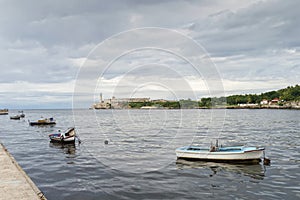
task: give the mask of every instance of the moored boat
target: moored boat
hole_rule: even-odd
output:
[[[19,114],[22,119],[23,117],[24,119],[25,115],[23,111],[19,111],[20,114]]]
[[[10,116],[10,119],[15,120],[20,120],[21,116],[19,115],[13,115],[15,116]]]
[[[45,118],[41,117],[39,120],[35,121],[29,121],[29,123],[31,126],[38,125],[54,125],[56,124],[56,120],[55,122],[54,118]]]
[[[0,109],[0,115],[8,115],[8,111],[9,113],[8,109]]]
[[[69,143],[75,143],[76,135],[75,129],[76,128],[72,127],[70,128],[69,128],[63,132],[62,133],[59,129],[58,133],[50,134],[49,137],[51,141],[52,142]]]
[[[220,147],[217,145],[212,145],[210,146],[212,147],[208,148],[196,146],[188,146],[177,148],[176,151],[177,158],[190,159],[219,162],[260,162],[262,157],[264,156],[264,152],[265,148],[263,147],[252,147],[242,146]]]

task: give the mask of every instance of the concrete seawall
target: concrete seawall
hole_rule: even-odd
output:
[[[43,194],[32,181],[19,165],[13,157],[0,142],[0,200],[10,200],[14,199],[29,200],[46,200]]]

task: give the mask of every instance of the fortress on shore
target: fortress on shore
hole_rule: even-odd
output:
[[[121,109],[128,108],[129,103],[134,103],[141,102],[145,103],[146,102],[150,102],[150,98],[117,98],[113,96],[111,99],[103,99],[102,94],[101,92],[100,95],[100,101],[97,103],[93,104],[92,108],[97,109]]]

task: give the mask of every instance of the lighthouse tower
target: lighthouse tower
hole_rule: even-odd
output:
[[[102,94],[101,92],[100,95],[100,103],[103,103]]]

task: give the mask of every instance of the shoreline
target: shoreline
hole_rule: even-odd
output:
[[[91,110],[183,110],[181,109],[186,110],[205,109],[237,109],[235,110],[241,109],[239,110],[248,109],[254,109],[252,110],[259,109],[263,109],[268,110],[266,109],[275,110],[300,110],[300,107],[281,107],[283,106],[275,107],[258,107],[260,106],[254,107],[250,107],[246,106],[242,107],[238,106],[225,106],[223,107],[207,107],[189,108],[153,108],[149,109],[131,108],[120,108],[116,109],[112,108],[104,109],[88,109]]]
[[[300,110],[300,107],[286,106],[226,106],[222,107],[222,106],[220,107],[210,107],[212,108],[205,107],[201,107],[198,109],[264,109],[281,110]]]

